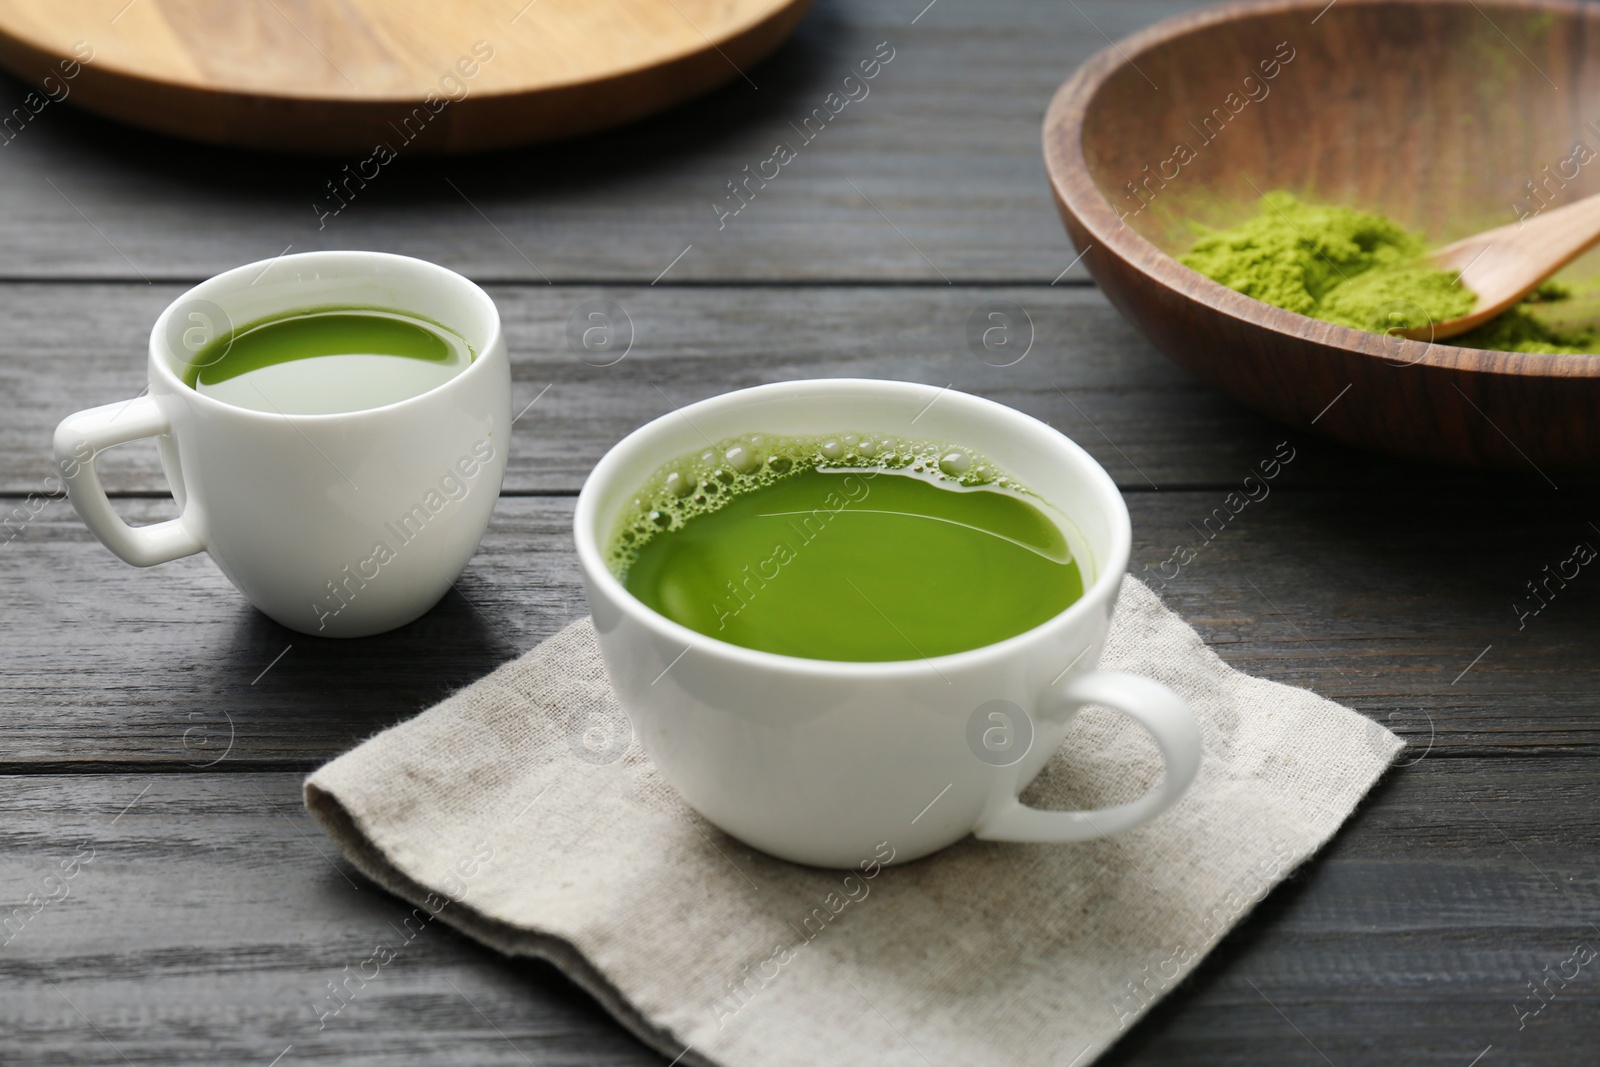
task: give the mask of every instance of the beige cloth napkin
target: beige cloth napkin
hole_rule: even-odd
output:
[[[610,693],[590,623],[582,619],[482,680],[321,768],[306,783],[307,806],[355,865],[380,884],[500,952],[550,959],[670,1061],[729,1066],[858,1063],[904,1067],[987,1064],[1081,1067],[1110,1045],[1276,884],[1328,840],[1403,745],[1393,733],[1311,692],[1250,677],[1230,669],[1143,584],[1126,579],[1102,666],[1154,676],[1187,698],[1201,722],[1206,754],[1198,780],[1177,806],[1150,824],[1110,840],[1072,845],[1016,845],[966,840],[927,859],[853,874],[792,865],[746,848],[690,811],[645,757]],[[1141,730],[1119,715],[1090,707],[1026,797],[1039,807],[1098,806],[1130,799],[1157,779],[1160,756]]]

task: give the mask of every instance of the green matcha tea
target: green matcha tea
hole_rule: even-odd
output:
[[[221,335],[195,353],[184,375],[185,382],[201,393],[237,406],[282,414],[328,414],[362,410],[394,403],[433,389],[467,368],[475,355],[462,337],[435,324],[391,311],[371,309],[316,309],[270,318]]]
[[[1039,499],[968,449],[854,434],[800,440],[751,437],[728,441],[663,468],[638,495],[611,542],[610,565],[629,591],[650,608],[694,631],[744,647],[804,658],[840,661],[889,661],[918,659],[980,648],[1023,632],[1057,615],[1082,595],[1084,581],[1057,516]]]

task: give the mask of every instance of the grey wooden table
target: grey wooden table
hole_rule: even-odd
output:
[[[1580,969],[1535,1016],[1529,990],[1586,944],[1599,948],[1600,576],[1581,573],[1536,615],[1520,619],[1512,604],[1583,541],[1600,545],[1593,478],[1442,471],[1360,454],[1281,430],[1167,364],[1093,289],[1056,221],[1039,159],[1038,125],[1047,97],[1072,68],[1111,39],[1191,5],[1177,2],[822,0],[781,53],[713,96],[634,127],[560,147],[443,161],[400,158],[320,225],[316,204],[341,161],[266,158],[159,140],[50,104],[0,148],[0,506],[28,517],[0,530],[0,915],[24,913],[0,938],[0,1061],[7,1063],[661,1064],[550,967],[500,958],[437,926],[321,1030],[315,1003],[344,965],[389,931],[404,909],[343,863],[299,806],[304,773],[529,648],[584,610],[568,534],[574,492],[607,445],[669,407],[746,385],[803,376],[870,375],[956,386],[1044,418],[1085,445],[1118,478],[1134,514],[1134,573],[1150,576],[1258,462],[1288,439],[1296,455],[1267,498],[1244,511],[1160,592],[1235,667],[1322,693],[1398,730],[1411,746],[1333,844],[1253,912],[1196,973],[1103,1060],[1115,1064],[1588,1064],[1600,1059],[1600,963]],[[203,555],[137,572],[93,542],[64,502],[44,499],[50,430],[64,413],[138,392],[148,325],[173,296],[210,273],[284,252],[339,247],[383,249],[435,259],[488,285],[509,326],[519,420],[505,490],[486,540],[454,594],[418,623],[380,638],[341,644],[290,634],[251,610]],[[884,40],[895,54],[870,89],[736,216],[717,222],[725,190]],[[1016,366],[992,367],[968,348],[967,319],[988,300],[1020,304],[1034,322],[1033,350]],[[106,482],[132,520],[173,514],[152,448],[126,447],[103,456]],[[594,298],[622,305],[635,331],[626,360],[591,367],[567,345],[568,315]],[[37,909],[27,903],[58,892],[46,877],[77,860],[69,895]],[[0,112],[9,112],[25,89],[0,81]]]

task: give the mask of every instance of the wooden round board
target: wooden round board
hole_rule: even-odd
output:
[[[0,0],[0,64],[47,95],[131,124],[177,136],[233,146],[327,154],[369,154],[385,144],[391,151],[455,152],[482,150],[571,136],[637,119],[748,73],[796,26],[810,0],[227,0],[83,0]]]

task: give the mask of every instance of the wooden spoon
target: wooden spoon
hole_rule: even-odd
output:
[[[1460,271],[1460,282],[1479,297],[1468,315],[1397,333],[1401,336],[1421,341],[1442,340],[1468,331],[1510,308],[1568,263],[1600,241],[1600,194],[1516,222],[1472,236],[1429,253],[1425,261],[1442,269]]]

